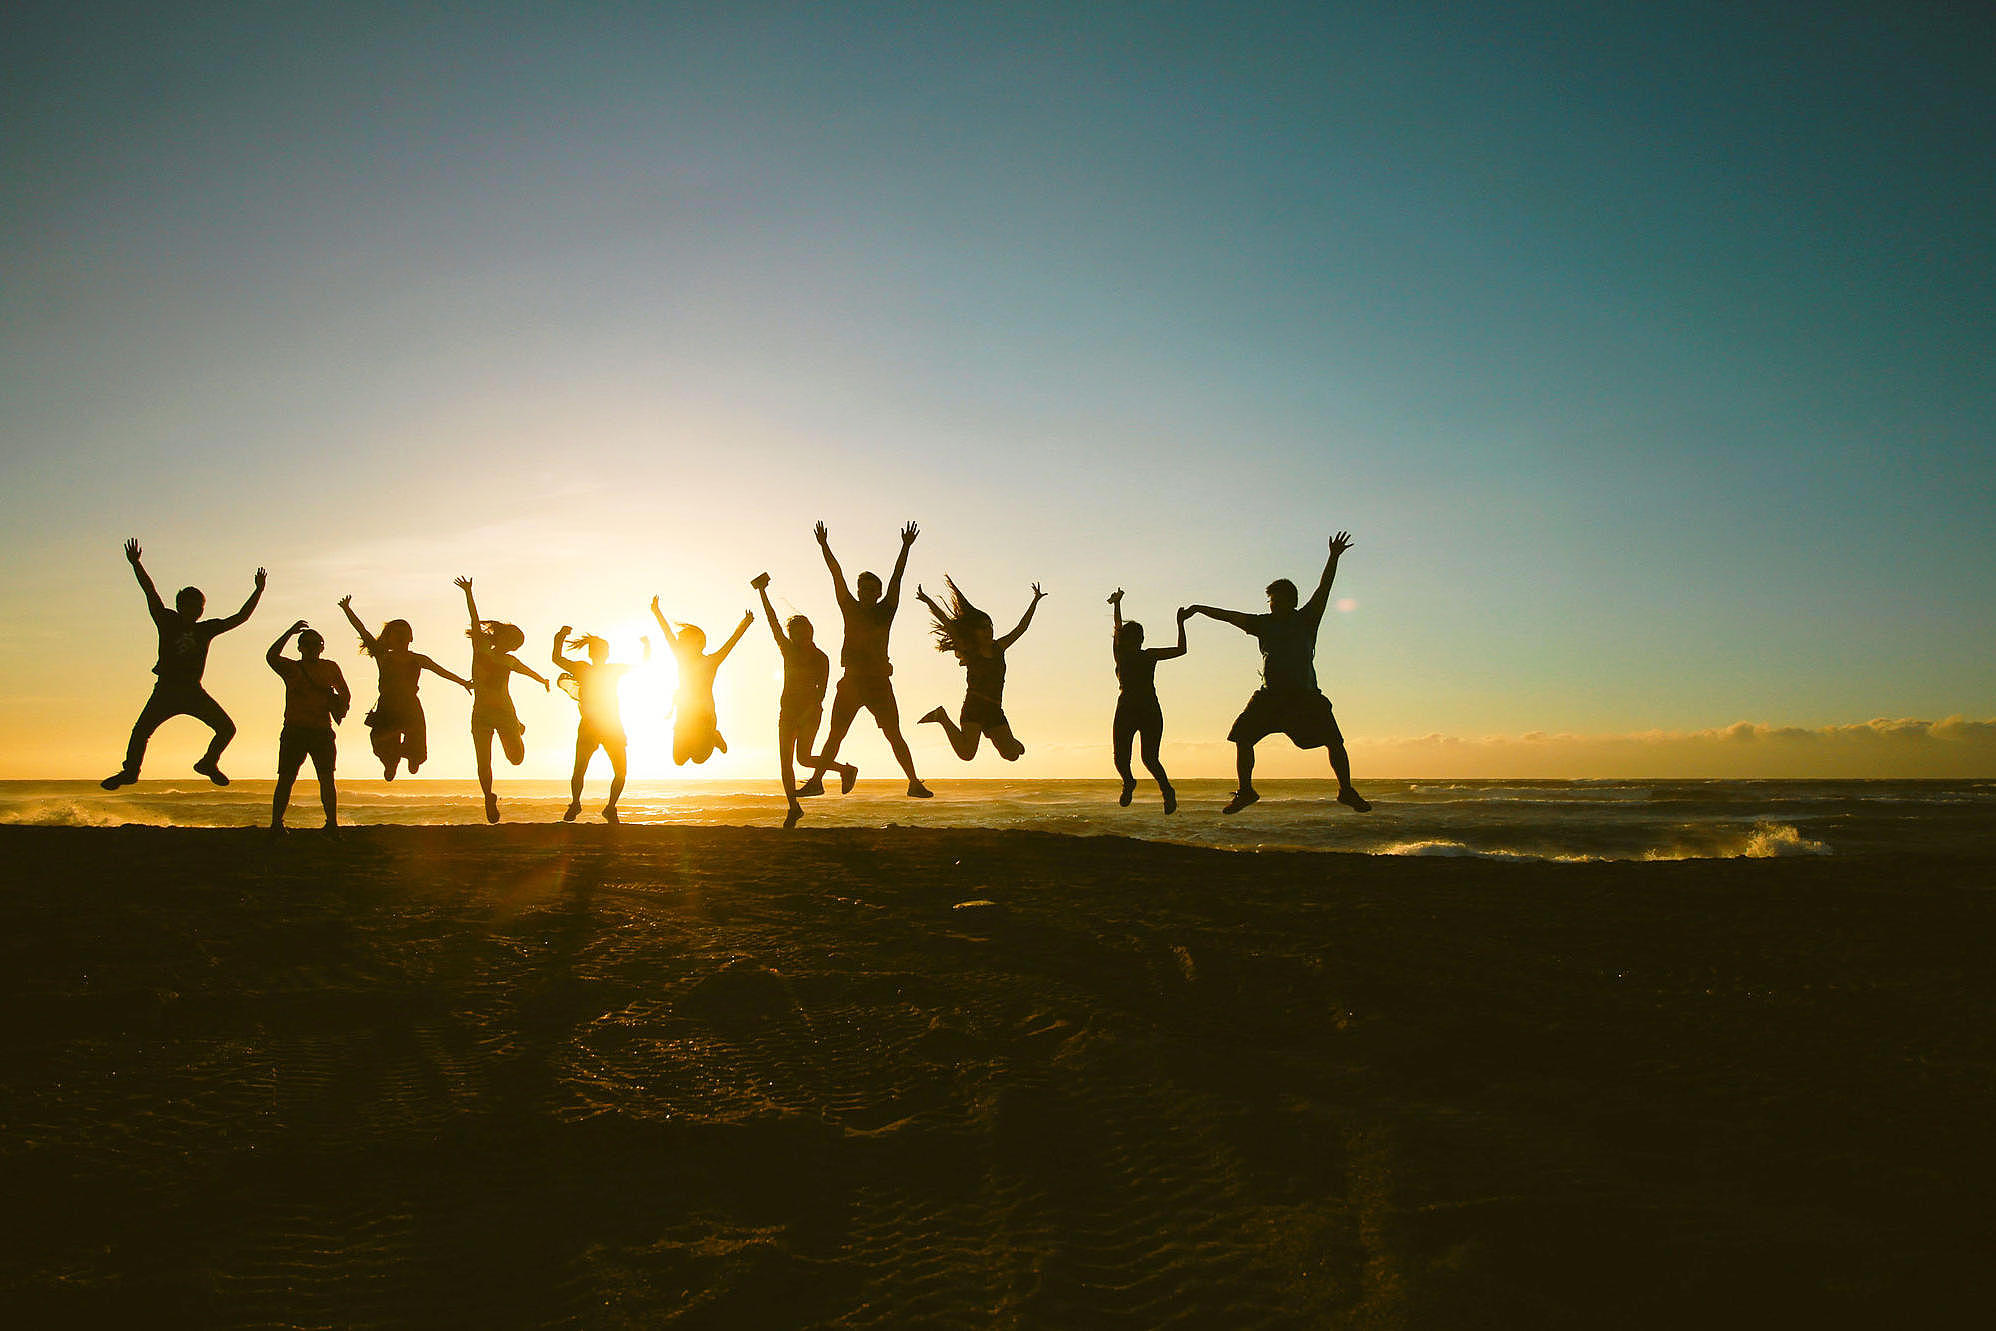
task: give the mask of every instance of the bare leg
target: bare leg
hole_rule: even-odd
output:
[[[291,794],[302,763],[302,757],[298,762],[286,761],[280,764],[273,795],[270,827],[274,830],[282,829]]]
[[[834,758],[815,755],[811,752],[817,733],[817,724],[814,720],[808,730],[799,730],[794,738],[798,766],[820,771],[834,770],[839,772],[841,780],[841,793],[851,793],[859,771],[854,764],[836,762]]]
[[[984,733],[994,749],[1005,761],[1016,762],[1025,752],[1025,745],[1015,737],[1008,722],[998,727],[989,729]]]
[[[1123,716],[1120,706],[1112,728],[1113,755],[1115,768],[1123,783],[1118,803],[1126,808],[1132,801],[1136,783],[1131,767],[1131,753],[1136,727]]]
[[[826,744],[812,764],[814,770],[811,777],[799,791],[800,796],[823,794],[822,776],[825,771],[835,766],[839,749],[859,711],[859,704],[853,693],[842,687],[835,692]]]
[[[194,769],[206,775],[218,785],[228,785],[228,779],[219,772],[218,760],[236,733],[236,725],[219,703],[203,689],[187,712],[212,728],[214,733],[210,743],[202,758],[194,764]]]
[[[1360,812],[1370,811],[1371,806],[1352,786],[1349,758],[1344,744],[1339,739],[1328,746],[1329,760],[1339,784],[1338,801]]]
[[[617,804],[625,785],[627,772],[627,745],[621,737],[613,741],[605,741],[604,748],[610,759],[613,770],[613,777],[604,814],[606,820],[613,823],[618,821]]]
[[[580,800],[588,765],[596,747],[596,739],[585,727],[578,730],[575,748],[574,764],[571,779],[571,800],[563,815],[563,821],[573,821],[580,811]]]
[[[149,697],[131,731],[123,765],[120,772],[102,783],[108,790],[136,779],[151,736],[164,721],[180,713],[179,707],[156,688]]]
[[[1254,745],[1246,741],[1237,741],[1237,770],[1238,784],[1236,792],[1222,812],[1230,814],[1237,812],[1258,801],[1259,797],[1252,787],[1252,774],[1255,762]]]
[[[939,725],[944,731],[949,743],[960,760],[969,761],[975,756],[982,733],[980,726],[976,722],[967,723],[960,728],[948,715],[942,707],[937,707],[922,717],[919,723],[933,723]]]
[[[489,801],[493,796],[493,776],[492,747],[494,732],[490,727],[482,725],[474,728],[473,733],[477,774],[483,793]]]
[[[922,783],[916,773],[911,753],[901,732],[898,705],[890,690],[885,691],[885,696],[869,706],[888,741],[890,749],[908,779],[908,795],[918,798],[929,798],[933,793]]]
[[[335,763],[330,760],[322,762],[316,754],[312,760],[319,787],[320,800],[324,816],[324,826],[329,831],[338,828],[338,804],[335,780]]]
[[[1142,761],[1145,767],[1158,784],[1164,805],[1164,811],[1168,814],[1174,812],[1176,807],[1175,791],[1168,778],[1160,760],[1159,749],[1161,738],[1161,725],[1145,726],[1141,733],[1141,749]]]
[[[801,755],[809,762],[806,744],[787,720],[780,719],[777,730],[780,774],[782,787],[786,798],[785,828],[791,828],[801,819],[803,812],[797,793],[793,754]]]

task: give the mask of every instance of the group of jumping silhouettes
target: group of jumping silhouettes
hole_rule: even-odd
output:
[[[471,729],[487,822],[500,821],[491,760],[494,740],[514,766],[525,759],[524,730],[509,692],[514,674],[569,694],[580,709],[565,822],[578,817],[587,769],[600,748],[613,770],[603,817],[614,824],[627,775],[627,742],[617,690],[633,665],[611,662],[606,640],[561,626],[552,637],[553,681],[517,658],[526,636],[515,624],[480,617],[470,577],[461,577],[473,651],[468,678],[413,650],[414,629],[400,618],[371,633],[346,596],[337,602],[378,671],[378,701],[365,718],[384,779],[417,772],[428,757],[427,730],[417,685],[426,670],[472,694]],[[1362,813],[1371,807],[1353,787],[1343,737],[1313,668],[1317,636],[1341,556],[1353,543],[1342,530],[1333,538],[1318,586],[1306,602],[1287,578],[1268,584],[1266,614],[1192,605],[1178,609],[1175,645],[1146,648],[1143,625],[1122,618],[1122,590],[1111,594],[1113,659],[1120,690],[1111,734],[1124,807],[1134,798],[1133,743],[1161,794],[1165,814],[1176,811],[1177,797],[1159,757],[1163,718],[1154,680],[1159,663],[1186,654],[1186,620],[1201,614],[1239,628],[1258,640],[1263,681],[1228,733],[1237,753],[1238,787],[1222,812],[1233,814],[1260,799],[1251,782],[1257,743],[1280,731],[1301,748],[1326,747],[1338,785],[1338,801]],[[917,524],[907,523],[889,581],[863,571],[850,588],[821,521],[814,528],[844,623],[841,665],[823,750],[814,753],[831,669],[808,617],[780,620],[769,598],[766,572],[751,580],[784,664],[776,737],[788,829],[803,817],[803,799],[824,794],[824,774],[837,772],[842,794],[853,790],[859,769],[837,755],[860,710],[870,711],[907,779],[908,796],[929,799],[902,731],[887,649]],[[205,620],[202,592],[183,587],[169,610],[143,565],[138,541],[127,540],[124,552],[146,597],[159,640],[155,686],[131,733],[123,767],[100,784],[110,791],[137,781],[149,738],[166,719],[189,714],[212,728],[213,739],[193,770],[227,786],[218,760],[236,732],[230,717],[201,684],[212,639],[250,619],[266,586],[266,570],[256,570],[254,591],[234,615]],[[265,660],[286,686],[270,826],[281,830],[294,784],[308,758],[317,776],[327,829],[338,826],[335,728],[350,710],[351,692],[322,635],[299,619],[270,645]],[[1007,650],[1027,632],[1044,593],[1037,582],[1017,626],[1003,636],[947,575],[941,600],[915,589],[930,612],[937,650],[953,654],[966,672],[966,694],[955,719],[940,705],[919,718],[942,728],[956,756],[968,762],[985,739],[1008,762],[1025,753],[1002,706]],[[713,701],[716,674],[754,620],[747,612],[718,650],[709,653],[703,629],[667,620],[655,595],[650,608],[677,662],[673,747],[675,764],[698,763],[727,750]]]

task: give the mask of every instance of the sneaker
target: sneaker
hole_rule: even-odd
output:
[[[579,815],[581,808],[579,802],[571,802],[566,808],[562,815],[562,822],[573,822]]]
[[[1161,789],[1163,804],[1163,812],[1168,815],[1175,812],[1177,805],[1175,789],[1168,785],[1163,785]]]
[[[933,792],[918,780],[910,780],[907,790],[908,797],[926,799],[933,797]]]
[[[1223,809],[1221,813],[1230,815],[1238,812],[1259,801],[1259,794],[1250,789],[1236,791],[1228,803]]]
[[[606,805],[602,812],[602,816],[607,823],[614,824],[618,824],[620,821],[617,809],[614,805]]]
[[[1120,807],[1128,807],[1132,802],[1136,786],[1134,780],[1124,780],[1118,802]]]
[[[226,786],[230,783],[228,777],[221,772],[215,759],[204,759],[193,764],[194,771],[205,776],[214,784],[218,786]]]
[[[484,804],[486,821],[490,824],[495,824],[500,821],[499,805],[495,794],[487,793],[485,797]]]
[[[824,795],[825,792],[821,774],[816,774],[795,792],[800,798]]]
[[[1337,802],[1347,805],[1357,812],[1368,812],[1373,807],[1354,788],[1346,787],[1337,794]]]
[[[803,816],[804,812],[801,806],[793,803],[789,807],[785,817],[783,825],[786,830],[794,828]]]
[[[122,769],[116,773],[100,781],[101,788],[108,791],[117,789],[135,783],[138,778],[138,773],[130,769]]]
[[[842,795],[849,794],[855,787],[859,771],[856,765],[846,765],[840,771],[840,787]]]

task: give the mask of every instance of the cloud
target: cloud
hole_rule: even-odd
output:
[[[1716,728],[1685,731],[1656,730],[1614,734],[1527,732],[1522,734],[1463,737],[1432,733],[1416,737],[1351,742],[1356,764],[1381,775],[1528,777],[1830,777],[1959,778],[1996,776],[1996,720],[1974,720],[1958,715],[1942,719],[1884,718],[1810,728],[1743,721]]]

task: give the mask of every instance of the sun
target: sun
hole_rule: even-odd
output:
[[[634,618],[617,623],[602,634],[611,645],[611,659],[633,666],[619,686],[620,709],[628,741],[632,773],[659,775],[674,772],[671,763],[673,720],[671,711],[678,677],[671,649],[654,621]],[[649,638],[653,654],[649,663],[644,662],[642,640]]]

